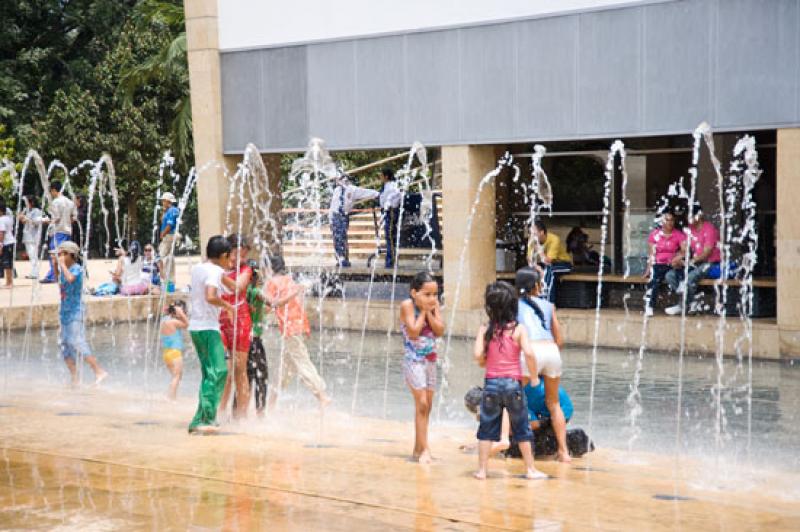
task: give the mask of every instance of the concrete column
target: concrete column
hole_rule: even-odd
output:
[[[776,207],[777,229],[777,315],[780,343],[781,357],[796,357],[800,352],[800,211],[795,203],[800,195],[800,129],[782,129],[777,131],[777,203]]]
[[[195,167],[202,171],[198,178],[197,187],[200,228],[200,246],[203,251],[209,236],[223,233],[228,192],[228,184],[221,166],[226,163],[223,155],[220,68],[217,17],[217,0],[191,0],[184,3],[186,27],[195,159]]]
[[[493,146],[443,146],[442,152],[443,226],[443,263],[444,289],[447,306],[455,304],[458,310],[478,309],[483,307],[483,297],[486,284],[495,280],[495,191],[493,183],[485,187],[481,194],[465,253],[462,272],[460,263],[470,212],[475,201],[481,179],[497,165],[497,149]],[[459,300],[455,302],[455,294],[460,275],[461,279]]]

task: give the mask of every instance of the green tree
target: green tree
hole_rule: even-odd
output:
[[[6,160],[13,163],[15,154],[15,139],[12,137],[5,137],[6,126],[0,123],[0,161]],[[13,187],[13,180],[12,173],[4,165],[0,170],[0,195],[7,196]],[[14,169],[19,172],[21,165],[17,163]]]
[[[156,29],[168,34],[169,38],[164,40],[156,50],[137,64],[131,65],[122,70],[119,90],[125,101],[130,102],[139,94],[154,83],[169,83],[182,88],[180,96],[173,104],[169,129],[170,145],[173,153],[177,160],[186,165],[191,161],[193,152],[192,141],[192,126],[184,10],[182,1],[158,0],[144,0],[136,6],[134,13],[137,28],[146,31]]]

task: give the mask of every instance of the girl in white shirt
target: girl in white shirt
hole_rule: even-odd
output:
[[[121,295],[143,295],[148,293],[149,288],[149,284],[144,281],[142,276],[143,262],[141,255],[141,248],[138,241],[132,241],[127,253],[120,249],[121,256],[119,258],[115,276],[119,281]]]
[[[23,225],[22,240],[31,265],[31,273],[25,276],[29,279],[38,279],[39,271],[39,260],[43,213],[39,206],[37,196],[29,195],[23,198],[25,206],[22,213],[19,213],[18,219]]]

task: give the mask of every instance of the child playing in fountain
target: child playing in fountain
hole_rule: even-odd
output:
[[[162,356],[165,363],[172,376],[168,393],[168,399],[175,401],[177,396],[177,391],[182,375],[183,330],[187,328],[189,323],[185,310],[185,303],[179,300],[165,307],[165,314],[162,318],[160,327],[162,351]]]
[[[270,259],[271,276],[265,288],[267,304],[275,311],[279,328],[284,340],[284,360],[279,378],[280,388],[285,388],[291,376],[291,371],[296,371],[302,381],[312,392],[318,400],[321,407],[326,407],[332,400],[325,392],[326,386],[310,359],[303,335],[310,335],[310,326],[304,306],[304,297],[305,287],[292,279],[291,275],[287,273],[285,263],[281,257],[275,256]],[[270,402],[274,404],[276,396],[271,394]]]
[[[571,462],[567,444],[566,418],[560,404],[559,387],[562,371],[562,361],[560,353],[563,340],[554,305],[542,297],[544,275],[540,269],[527,267],[516,271],[515,282],[519,297],[517,321],[525,327],[529,341],[534,352],[538,371],[544,382],[545,399],[558,445],[558,461]],[[523,374],[528,373],[523,363]],[[536,388],[536,381],[531,385]]]
[[[228,372],[225,360],[225,352],[220,333],[219,316],[221,308],[233,315],[233,307],[219,296],[224,287],[230,290],[234,289],[233,281],[223,275],[225,269],[231,268],[230,256],[231,246],[225,237],[218,235],[210,238],[206,248],[206,261],[193,266],[191,273],[191,301],[190,318],[188,328],[201,365],[202,378],[199,394],[199,404],[195,415],[188,428],[190,433],[212,434],[218,431],[216,420],[217,409]]]
[[[252,326],[252,338],[248,358],[247,374],[252,393],[255,397],[256,412],[259,417],[263,416],[266,404],[268,376],[268,369],[266,352],[261,339],[266,301],[262,291],[261,277],[258,270],[254,268],[250,284],[247,290],[247,299],[250,311]]]
[[[474,344],[474,357],[479,366],[487,368],[480,406],[480,424],[477,434],[479,454],[479,467],[474,477],[483,481],[487,475],[488,460],[493,441],[498,442],[501,437],[503,411],[507,410],[514,439],[518,442],[526,468],[526,478],[531,479],[547,478],[545,474],[534,467],[531,443],[533,436],[529,423],[526,397],[522,387],[522,372],[520,352],[524,353],[531,376],[537,375],[535,358],[529,344],[525,326],[517,322],[517,298],[513,288],[504,281],[488,284],[485,293],[485,309],[489,318],[489,324],[481,326]]]
[[[404,343],[404,355],[403,368],[405,380],[414,398],[415,408],[415,443],[411,458],[421,463],[429,463],[432,459],[428,442],[428,432],[429,420],[437,378],[435,343],[437,338],[444,334],[444,326],[438,299],[438,284],[429,272],[419,272],[412,280],[410,287],[410,298],[403,301],[400,307],[400,320]]]
[[[249,306],[246,295],[252,276],[252,270],[247,260],[250,247],[247,237],[234,233],[227,237],[231,250],[231,269],[223,275],[234,283],[234,289],[221,297],[233,306],[235,312],[231,318],[226,314],[220,315],[221,335],[228,363],[228,373],[219,408],[218,416],[222,416],[227,409],[235,378],[236,395],[241,399],[233,408],[233,419],[245,418],[249,401],[249,385],[247,372],[252,326]]]
[[[83,283],[83,270],[79,263],[80,251],[78,245],[70,241],[66,241],[59,245],[56,252],[59,274],[59,284],[61,300],[59,313],[60,323],[60,342],[61,353],[70,372],[73,386],[78,384],[76,356],[82,356],[86,363],[91,367],[95,374],[95,386],[103,381],[108,375],[98,364],[86,341],[84,323],[85,309],[81,300]]]

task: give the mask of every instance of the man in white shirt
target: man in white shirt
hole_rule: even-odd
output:
[[[334,243],[334,247],[337,263],[340,267],[350,267],[347,234],[349,223],[349,216],[356,202],[378,198],[379,192],[369,189],[358,187],[352,184],[346,174],[340,171],[331,199],[329,211],[329,216]]]
[[[42,218],[42,221],[50,224],[48,228],[48,246],[51,251],[50,261],[52,266],[46,277],[39,282],[44,283],[52,283],[56,281],[55,273],[58,269],[54,252],[60,244],[71,239],[73,221],[77,219],[77,212],[74,202],[62,194],[62,184],[58,181],[51,181],[49,192],[52,199],[48,209],[50,216]]]
[[[386,242],[386,253],[385,268],[392,268],[396,259],[397,229],[399,214],[399,209],[403,196],[398,186],[393,172],[391,168],[383,168],[381,172],[382,185],[380,193],[380,204],[382,211],[384,231],[384,235]]]
[[[13,283],[13,251],[15,242],[14,220],[7,210],[5,199],[0,197],[0,236],[0,241],[2,244],[2,252],[0,252],[0,269],[2,267],[5,283],[1,288],[10,289]]]

